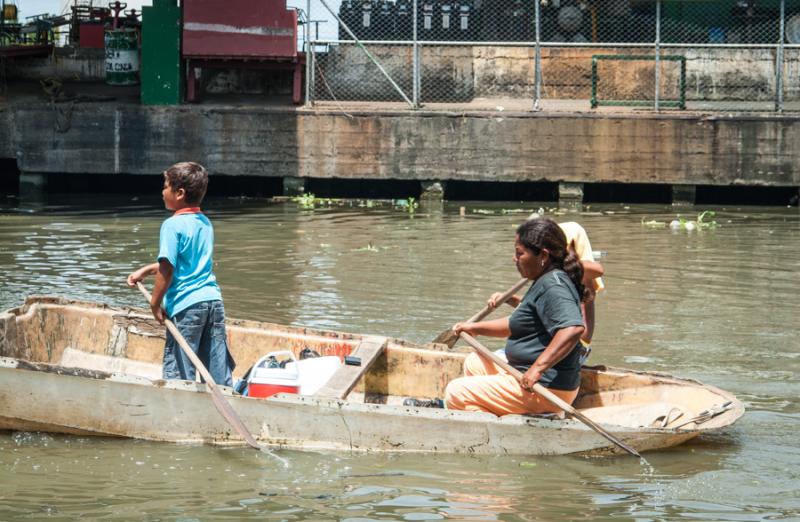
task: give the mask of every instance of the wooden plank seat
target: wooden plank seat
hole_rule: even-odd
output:
[[[359,357],[362,360],[360,366],[350,365],[345,364],[337,370],[328,382],[314,394],[317,396],[344,399],[355,386],[362,377],[369,369],[386,347],[388,340],[386,337],[374,336],[366,336],[351,353],[351,356]]]

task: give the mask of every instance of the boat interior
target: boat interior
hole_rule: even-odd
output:
[[[320,395],[355,402],[400,404],[408,397],[424,399],[442,398],[449,381],[462,375],[462,364],[470,348],[457,345],[453,350],[438,344],[418,345],[400,340],[370,335],[361,335],[242,320],[227,319],[229,350],[237,362],[233,380],[240,378],[258,361],[271,352],[290,351],[299,359],[303,350],[312,350],[321,356],[351,357],[357,359],[358,364],[344,364],[315,388]],[[65,368],[78,377],[107,378],[111,373],[136,375],[152,380],[161,379],[161,362],[165,337],[164,330],[146,311],[47,296],[32,296],[21,306],[0,313],[0,357],[24,362],[19,368],[62,372]],[[673,429],[703,431],[728,425],[743,413],[743,408],[732,394],[700,383],[664,375],[596,366],[583,368],[580,393],[573,406],[595,422],[629,428]]]

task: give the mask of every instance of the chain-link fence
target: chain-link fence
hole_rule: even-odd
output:
[[[583,110],[607,107],[667,110],[740,111],[800,111],[800,0],[296,0],[306,16],[308,67],[307,103],[461,110],[478,109],[529,110]]]

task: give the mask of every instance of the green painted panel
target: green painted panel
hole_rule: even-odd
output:
[[[176,0],[153,0],[153,6],[143,6],[142,17],[142,52],[141,75],[141,100],[144,105],[173,105],[180,104],[182,100],[183,84],[180,51],[181,25],[181,12]]]

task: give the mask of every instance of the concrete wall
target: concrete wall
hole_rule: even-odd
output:
[[[66,47],[55,48],[55,53],[45,58],[36,58],[9,62],[7,74],[9,78],[14,78],[40,80],[52,77],[75,81],[103,81],[105,77],[105,53],[103,49],[89,49]]]
[[[13,129],[12,118],[14,111],[9,108],[10,107],[0,105],[0,158],[15,158],[16,150],[16,144],[14,139],[16,134]]]
[[[534,94],[534,49],[530,47],[440,47],[422,48],[422,102],[463,101],[484,97],[532,98]],[[686,94],[688,100],[720,101],[770,101],[775,97],[775,51],[770,49],[664,48],[662,54],[686,56]],[[318,76],[315,90],[317,99],[362,100],[400,100],[361,49],[351,45],[333,46],[327,55],[319,55],[318,64],[324,78]],[[653,48],[607,48],[543,47],[541,51],[543,85],[542,96],[546,99],[589,99],[591,95],[591,59],[596,54],[653,55]],[[599,68],[599,95],[606,99],[652,99],[654,90],[654,61],[603,61]],[[409,46],[375,46],[369,49],[409,97],[411,90],[411,51]],[[800,50],[790,49],[785,52],[785,94],[787,101],[800,99]],[[678,98],[679,63],[664,61],[661,91],[664,98]]]
[[[60,173],[112,173],[155,174],[177,160],[199,160],[217,174],[335,178],[502,181],[529,181],[622,182],[726,185],[730,184],[800,186],[800,118],[771,116],[711,117],[700,115],[673,115],[637,114],[610,116],[577,114],[503,113],[502,117],[478,113],[396,112],[368,113],[216,106],[144,107],[136,105],[76,104],[67,132],[57,132],[54,125],[55,114],[47,103],[30,104],[0,110],[0,136],[7,135],[4,155],[17,158],[21,172]]]
[[[534,93],[534,49],[529,47],[422,47],[422,102],[463,102],[482,97],[532,98]],[[774,99],[775,81],[775,52],[771,49],[665,48],[662,53],[684,55],[687,60],[687,100],[769,101]],[[319,72],[315,90],[317,100],[402,100],[362,50],[352,45],[339,45],[317,55]],[[547,99],[589,99],[591,95],[591,56],[597,54],[624,54],[653,55],[653,49],[609,48],[543,47],[542,52],[543,97]],[[102,49],[58,48],[51,57],[20,61],[9,67],[9,78],[36,79],[54,77],[70,80],[105,80],[105,57]],[[650,61],[617,62],[611,61],[600,64],[599,96],[606,99],[653,99],[654,64]],[[206,90],[213,93],[288,93],[290,88],[289,75],[260,71],[208,71]],[[369,50],[410,98],[412,79],[412,55],[410,46],[370,45]],[[800,100],[800,49],[786,49],[785,54],[784,79],[786,101]],[[678,68],[677,62],[664,62],[661,91],[665,98],[677,98]]]

